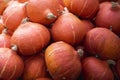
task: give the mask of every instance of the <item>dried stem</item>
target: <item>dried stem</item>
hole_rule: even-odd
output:
[[[23,19],[21,23],[24,24],[24,23],[29,22],[29,18],[27,17]]]
[[[13,44],[12,43],[11,48],[12,50],[16,52],[17,52],[18,48],[17,45]]]
[[[112,4],[112,9],[117,7],[119,4],[119,2],[111,2]]]
[[[111,30],[109,31],[113,31],[113,27],[111,25],[109,29]]]
[[[2,32],[2,34],[7,34],[8,32],[8,28],[5,27]]]
[[[84,50],[82,49],[78,49],[77,52],[81,58],[82,56],[83,58],[84,52]]]
[[[47,19],[51,20],[57,18],[57,16],[56,16],[52,13],[51,12],[47,14]]]
[[[113,60],[107,60],[107,63],[110,65],[116,65],[116,62]]]

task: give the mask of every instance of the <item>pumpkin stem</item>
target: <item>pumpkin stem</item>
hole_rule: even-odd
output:
[[[99,55],[97,54],[94,56],[97,58],[99,58]]]
[[[12,43],[11,48],[12,50],[16,52],[17,52],[18,48],[17,45],[13,44]]]
[[[107,60],[107,63],[110,65],[115,65],[117,63],[113,60]]]
[[[61,14],[69,13],[69,9],[68,11],[67,7],[64,7],[64,9]]]
[[[83,58],[84,52],[84,50],[82,49],[78,49],[77,52],[81,58],[82,56]]]
[[[111,25],[109,29],[111,30],[109,31],[113,31],[113,27]]]
[[[112,6],[112,9],[117,7],[119,4],[119,2],[111,2]]]
[[[25,6],[29,4],[28,3],[27,1],[25,2],[24,3]]]
[[[29,22],[29,18],[27,17],[23,19],[21,23],[24,24],[24,23]]]
[[[66,12],[70,12],[69,11],[67,7],[64,7],[64,11]]]
[[[8,32],[8,28],[5,27],[2,31],[2,34],[7,34]]]
[[[119,77],[118,74],[116,73],[115,67],[116,63],[114,63],[116,61],[112,62],[112,64],[111,64],[111,59],[110,62],[109,61],[107,61],[109,65],[109,67],[110,67],[111,71],[113,72],[114,78],[115,80],[119,80]],[[114,64],[113,63],[114,63]]]
[[[56,16],[52,13],[51,12],[47,14],[47,19],[49,19],[49,20],[57,18],[57,16]]]

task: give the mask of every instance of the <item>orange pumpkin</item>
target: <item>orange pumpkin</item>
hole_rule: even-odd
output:
[[[50,74],[54,80],[76,80],[79,76],[81,72],[81,64],[80,57],[72,46],[62,41],[58,41],[58,42],[53,43],[46,48],[45,53],[45,58],[47,67]]]

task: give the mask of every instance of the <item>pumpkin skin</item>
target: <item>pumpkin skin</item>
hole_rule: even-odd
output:
[[[65,7],[65,5],[63,1],[64,0],[57,0],[61,6]]]
[[[10,48],[11,46],[11,42],[10,41],[11,37],[9,34],[8,35],[6,30],[2,30],[4,31],[0,34],[0,48]]]
[[[58,16],[59,16],[63,9],[63,8],[57,0],[29,0],[27,6],[26,5],[27,16],[29,17],[30,21],[39,23],[44,25],[48,25],[54,22]],[[50,16],[48,15],[51,14]]]
[[[18,1],[15,1],[11,2],[11,6],[9,3],[9,5],[5,10],[2,17],[4,25],[9,29],[7,30],[11,30],[9,31],[14,32],[21,23],[22,21],[26,16],[25,5],[27,4],[23,3],[25,4],[19,3]]]
[[[26,22],[26,23],[19,25],[19,28],[17,28],[11,37],[11,44],[14,44],[18,46],[19,50],[19,52],[23,55],[31,55],[35,54],[43,49],[49,42],[50,38],[50,34],[47,28],[44,26],[40,24],[31,22]]]
[[[35,80],[51,80],[53,79],[47,78],[38,78]]]
[[[86,33],[87,32],[95,27],[95,25],[89,20],[82,20],[83,24],[84,23],[86,29]]]
[[[0,15],[2,15],[4,11],[8,5],[6,4],[10,3],[8,2],[12,0],[0,0]]]
[[[75,80],[79,77],[81,70],[81,64],[80,57],[72,46],[62,41],[58,41],[58,42],[53,43],[46,48],[45,53],[45,59],[48,70],[50,74],[54,80],[62,80],[66,79],[67,80]]]
[[[63,0],[63,1],[65,5],[71,13],[72,13],[82,18],[90,19],[94,17],[95,17],[96,14],[99,9],[99,1],[97,0]]]
[[[1,34],[4,28],[3,22],[1,16],[0,17],[0,34]]]
[[[8,48],[0,48],[0,79],[7,80],[14,80],[21,76],[22,73],[24,68],[24,64],[22,60],[17,54],[17,53],[12,50]]]
[[[111,25],[112,27],[112,31],[117,34],[120,35],[120,21],[119,23],[120,19],[120,5],[116,5],[116,7],[112,8],[112,3],[110,2],[104,2],[100,4],[100,8],[95,19],[95,22],[96,26],[101,27],[108,28],[109,29]]]
[[[3,29],[5,28],[3,26],[0,22],[0,34],[1,34]]]
[[[109,1],[111,0],[99,0],[100,4],[102,2]]]
[[[4,29],[5,31],[6,29],[5,34],[8,33],[6,34],[11,36],[13,33],[11,30],[7,29],[8,28],[4,25],[3,20],[1,15],[0,18],[0,34],[2,34]],[[11,2],[11,1],[10,0],[10,2]]]
[[[111,59],[116,60],[120,59],[120,39],[116,34],[112,32],[108,29],[104,28],[95,28],[89,31],[88,32],[85,38],[85,50],[90,53],[94,55],[96,55],[96,54],[102,59]]]
[[[94,57],[89,57],[85,58],[82,62],[82,71],[84,79],[85,80],[114,80],[114,76],[110,68],[109,69],[109,64],[108,66],[107,62],[100,60]]]
[[[16,0],[19,1],[21,3],[27,2],[29,0]]]
[[[45,61],[43,54],[43,53],[38,54],[40,55],[35,55],[31,57],[26,60],[25,59],[24,65],[25,63],[25,66],[23,74],[23,80],[32,80],[30,79],[35,80],[38,78],[45,77],[47,77],[48,74],[46,66]]]
[[[86,33],[87,32],[85,27],[84,23],[73,14],[71,13],[65,13],[61,15],[56,21],[53,25],[51,29],[51,34],[54,41],[63,41],[68,43],[72,45],[77,45],[83,40]]]

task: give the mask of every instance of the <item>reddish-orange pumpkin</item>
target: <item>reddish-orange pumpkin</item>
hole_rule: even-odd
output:
[[[23,80],[36,80],[38,78],[47,77],[48,75],[48,74],[47,70],[46,65],[43,54],[41,53],[38,55],[36,55],[31,57],[26,60],[25,61],[25,66],[23,74]]]
[[[74,15],[71,13],[65,13],[61,15],[56,21],[53,25],[51,31],[53,40],[56,41],[63,41],[68,43],[72,45],[76,45],[80,43],[83,39],[86,33],[86,29],[84,23]]]
[[[107,62],[100,60],[94,57],[87,57],[89,58],[85,58],[82,62],[82,71],[84,79],[85,80],[114,80],[114,76],[110,68],[109,69],[109,64],[108,66]]]
[[[120,35],[120,5],[116,3],[110,2],[104,2],[100,4],[100,10],[99,10],[95,20],[96,25],[99,27],[104,27],[110,29],[108,28],[112,27],[112,31],[117,34]]]
[[[59,3],[57,0],[29,0],[26,8],[27,11],[27,15],[31,21],[40,23],[44,25],[46,25],[50,24],[56,20],[57,18],[61,13],[63,9],[63,8]]]
[[[111,59],[116,60],[120,59],[120,38],[115,34],[108,29],[104,28],[94,28],[88,32],[86,36],[85,43],[85,48],[87,52],[91,53],[96,55],[96,54],[102,59]]]
[[[97,0],[63,0],[63,1],[65,5],[68,9],[69,11],[82,18],[91,18],[95,17],[95,15],[99,9],[99,1]]]
[[[8,48],[0,48],[0,80],[2,79],[5,80],[15,80],[19,77],[20,77],[22,73],[24,68],[24,64],[21,58],[18,56],[16,52]]]
[[[49,42],[50,38],[50,34],[47,28],[44,26],[40,24],[31,22],[26,22],[26,23],[19,25],[19,27],[15,31],[11,37],[11,43],[17,45],[21,54],[26,55],[31,55],[36,53],[37,52],[41,51]]]
[[[72,46],[62,41],[57,42],[53,43],[46,48],[45,53],[45,58],[48,70],[50,74],[54,80],[76,80],[79,76],[81,72],[81,64],[80,57]]]
[[[24,20],[22,19],[26,17],[25,6],[26,4],[25,3],[23,4],[16,1],[12,2],[14,3],[10,3],[12,4],[8,6],[5,10],[3,14],[3,18],[2,16],[3,20],[4,25],[10,30],[13,31],[15,31],[17,28],[21,23],[22,20]]]

